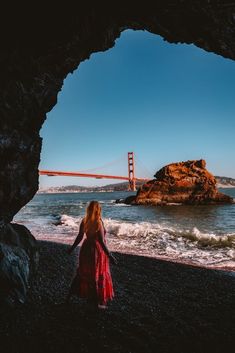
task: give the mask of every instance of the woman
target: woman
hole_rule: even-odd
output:
[[[95,303],[100,308],[106,308],[107,301],[112,299],[114,295],[111,275],[109,265],[109,260],[116,264],[116,260],[114,257],[109,251],[105,242],[105,233],[106,233],[101,216],[101,207],[97,201],[91,201],[87,208],[85,218],[81,221],[79,233],[73,244],[68,251],[70,254],[85,237],[85,239],[81,247],[79,257],[79,263],[76,275],[72,282],[70,290],[67,298],[67,302],[73,294],[75,294],[82,298],[86,298],[91,302]]]

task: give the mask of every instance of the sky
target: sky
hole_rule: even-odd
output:
[[[107,51],[92,54],[89,60],[82,62],[76,71],[68,75],[58,96],[58,103],[48,115],[40,133],[43,140],[40,169],[71,171],[88,171],[95,173],[118,175],[127,175],[127,151],[134,151],[136,159],[136,176],[150,178],[163,166],[170,163],[203,158],[207,163],[207,169],[215,175],[235,177],[235,62],[215,54],[207,52],[193,45],[179,44],[170,44],[158,36],[145,31],[126,30],[116,42],[115,46]],[[40,187],[67,185],[81,185],[86,186],[116,183],[116,180],[40,176]]]

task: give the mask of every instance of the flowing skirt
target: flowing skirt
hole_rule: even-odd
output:
[[[71,293],[77,295],[82,298],[86,298],[99,304],[104,305],[108,302],[107,301],[112,299],[114,295],[113,287],[109,264],[109,259],[102,248],[100,244],[97,240],[90,240],[86,239],[82,245],[80,250],[79,259],[79,263],[76,275],[72,283],[71,288]]]

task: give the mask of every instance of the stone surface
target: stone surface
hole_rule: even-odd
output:
[[[202,204],[225,203],[232,203],[233,199],[230,197],[219,192],[216,187],[216,180],[214,176],[206,170],[206,160],[195,160],[169,164],[158,171],[155,175],[155,179],[148,182],[141,187],[140,187],[134,200],[131,199],[131,204],[147,205],[145,204],[156,205],[162,205],[171,203],[182,204]],[[128,198],[125,203],[130,203]]]
[[[38,168],[42,141],[39,132],[48,112],[53,108],[57,101],[57,96],[63,85],[63,80],[94,52],[106,50],[114,46],[116,40],[124,29],[146,30],[160,35],[168,42],[194,44],[208,51],[212,51],[227,58],[235,60],[235,3],[225,0],[208,1],[200,0],[156,0],[153,5],[148,0],[140,4],[127,0],[123,5],[119,2],[113,1],[105,3],[92,1],[80,2],[61,1],[56,3],[31,2],[24,6],[22,2],[2,6],[0,13],[0,121],[0,232],[2,239],[0,243],[0,277],[2,293],[13,300],[24,301],[26,292],[31,265],[36,261],[33,241],[25,229],[9,224],[14,216],[34,195],[38,188]]]
[[[38,265],[39,259],[37,244],[36,240],[32,235],[27,228],[22,225],[14,224],[9,224],[0,230],[0,303],[3,302],[14,305],[16,303],[25,303],[30,277],[35,271]]]
[[[11,221],[13,217],[34,195],[38,188],[38,165],[40,160],[41,140],[39,132],[48,112],[53,108],[57,101],[57,96],[62,87],[64,79],[94,52],[107,50],[112,47],[122,31],[126,29],[136,29],[146,30],[160,35],[170,43],[192,43],[208,51],[212,51],[223,56],[235,60],[235,3],[225,0],[208,1],[200,0],[157,0],[153,3],[146,1],[140,4],[127,0],[123,6],[120,2],[112,1],[102,6],[102,2],[74,2],[72,6],[70,1],[45,4],[34,2],[28,4],[25,8],[22,2],[14,3],[14,11],[11,4],[8,9],[0,11],[0,38],[1,42],[0,61],[0,202],[0,223],[5,224]]]

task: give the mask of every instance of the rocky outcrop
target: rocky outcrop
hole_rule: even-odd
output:
[[[160,205],[176,203],[177,204],[202,204],[225,203],[232,203],[233,199],[230,197],[219,192],[216,187],[216,180],[214,176],[206,170],[206,160],[195,160],[191,161],[169,164],[158,171],[155,175],[155,179],[148,182],[141,187],[140,187],[134,200],[126,200],[127,203],[142,205]]]
[[[37,269],[39,257],[36,240],[32,235],[27,228],[22,225],[12,223],[4,227],[0,232],[0,303],[4,302],[13,305],[17,303],[24,303],[26,299],[26,296],[29,283],[30,277],[35,271]]]
[[[48,112],[53,108],[57,101],[57,96],[62,87],[64,79],[94,52],[107,50],[112,47],[122,31],[126,29],[137,29],[146,30],[159,35],[169,42],[174,43],[192,43],[208,51],[212,51],[231,59],[235,60],[235,3],[225,0],[210,1],[198,0],[156,0],[152,2],[132,2],[127,0],[124,5],[117,1],[106,2],[102,7],[102,2],[91,1],[70,3],[62,1],[54,6],[53,2],[44,5],[38,2],[29,3],[24,9],[23,2],[15,3],[14,10],[9,2],[9,9],[4,5],[0,12],[0,38],[1,42],[0,61],[0,213],[0,223],[5,224],[11,221],[13,217],[34,195],[38,188],[38,165],[40,160],[41,140],[39,132]]]

